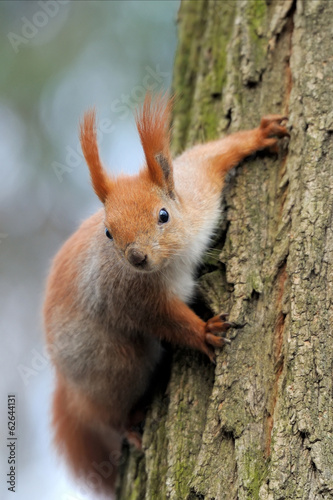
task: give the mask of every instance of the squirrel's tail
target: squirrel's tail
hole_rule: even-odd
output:
[[[71,391],[65,382],[59,376],[53,399],[53,425],[55,433],[55,443],[58,450],[65,457],[68,464],[80,482],[81,489],[92,490],[98,493],[105,494],[111,499],[114,492],[117,473],[117,467],[120,463],[121,456],[122,438],[117,431],[103,424],[104,419],[100,418],[100,427],[91,424],[91,417],[96,418],[96,410],[81,397]]]

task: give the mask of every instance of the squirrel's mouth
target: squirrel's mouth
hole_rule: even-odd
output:
[[[130,263],[133,268],[139,271],[143,271],[147,272],[148,270],[148,273],[151,269],[150,270],[150,265],[146,261],[141,263],[135,264]]]
[[[151,259],[148,258],[143,261],[139,263],[134,264],[127,259],[125,259],[128,264],[133,270],[138,272],[141,273],[149,274],[160,271],[163,267],[164,267],[162,263],[158,264],[154,263]]]
[[[131,260],[127,258],[126,259],[126,260],[131,267],[133,269],[139,272],[151,272],[155,269],[154,268],[151,264],[150,261],[146,255],[145,258],[140,261],[134,262]]]

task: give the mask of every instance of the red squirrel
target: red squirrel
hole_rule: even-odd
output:
[[[48,279],[44,312],[46,336],[56,373],[56,386],[53,402],[53,422],[56,445],[75,474],[90,483],[94,490],[110,494],[115,489],[116,465],[124,437],[139,444],[139,438],[132,429],[138,418],[134,409],[149,385],[151,376],[161,357],[161,340],[199,350],[214,361],[214,349],[222,347],[227,340],[217,334],[226,331],[231,325],[222,314],[204,322],[187,305],[195,290],[194,272],[208,246],[219,217],[220,197],[227,172],[247,156],[265,148],[276,150],[278,138],[289,135],[279,114],[262,117],[259,128],[238,132],[221,139],[194,146],[173,160],[169,150],[171,101],[165,97],[147,94],[141,110],[135,119],[145,156],[145,164],[137,175],[113,177],[108,174],[102,164],[98,149],[94,111],[87,112],[81,125],[80,137],[83,153],[89,168],[93,187],[104,207],[86,220],[62,247],[56,256]]]

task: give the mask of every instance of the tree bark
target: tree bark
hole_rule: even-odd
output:
[[[183,0],[179,13],[179,41],[174,70],[174,91],[179,96],[174,109],[173,148],[175,155],[191,145],[238,130],[257,126],[261,115],[272,113],[288,114],[291,133],[289,144],[284,140],[278,157],[259,155],[244,162],[228,180],[222,203],[221,229],[213,251],[207,255],[199,281],[205,302],[212,312],[230,311],[230,320],[245,326],[231,332],[232,344],[218,353],[216,368],[197,353],[175,349],[167,392],[155,399],[147,417],[143,440],[145,455],[131,450],[123,467],[117,498],[122,500],[277,499],[333,499],[333,412],[332,408],[333,340],[332,330],[333,268],[333,151],[332,144],[333,120],[332,101],[329,91],[333,81],[333,2],[324,0]]]

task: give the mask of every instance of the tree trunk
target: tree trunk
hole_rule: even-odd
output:
[[[329,89],[333,81],[333,1],[322,0],[183,0],[179,14],[179,42],[174,71],[174,90],[179,97],[174,110],[173,147],[175,154],[195,143],[210,140],[226,133],[257,126],[261,115],[272,113],[288,114],[291,131],[290,142],[284,141],[278,157],[259,155],[244,162],[228,180],[222,203],[221,230],[213,251],[207,256],[199,282],[206,303],[213,313],[230,312],[230,320],[245,326],[231,332],[232,344],[218,353],[216,368],[197,353],[175,349],[167,392],[155,399],[146,421],[143,441],[145,455],[131,451],[123,468],[117,499],[129,500],[311,499],[333,499],[332,321],[333,277],[333,180],[333,113]]]

